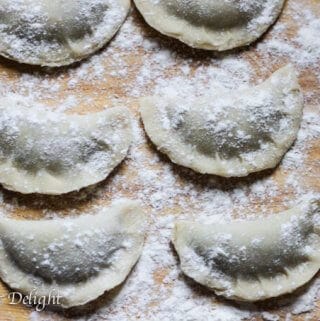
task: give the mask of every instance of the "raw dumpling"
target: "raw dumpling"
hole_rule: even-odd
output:
[[[190,168],[201,173],[214,174],[227,177],[235,176],[240,177],[255,172],[275,167],[292,144],[296,138],[302,117],[303,99],[294,69],[290,64],[277,71],[265,82],[255,87],[231,91],[227,90],[223,91],[213,89],[205,95],[198,97],[181,97],[177,94],[150,97],[141,99],[141,114],[145,129],[150,138],[160,151],[168,155],[173,162]]]
[[[69,115],[41,109],[42,106],[28,107],[29,102],[18,96],[11,96],[0,99],[0,182],[8,189],[24,193],[61,194],[80,189],[104,180],[115,167],[123,160],[127,153],[132,139],[131,118],[127,109],[122,107],[111,108],[99,113],[84,115]]]
[[[260,37],[276,20],[281,12],[285,1],[283,0],[190,0],[134,0],[137,7],[148,24],[163,34],[176,38],[192,47],[205,49],[222,51],[250,44]]]
[[[30,0],[0,0],[0,54],[10,59],[23,63],[46,66],[58,66],[67,65],[85,58],[105,45],[116,33],[127,16],[130,6],[130,0],[42,0],[38,1]]]
[[[24,294],[33,293],[39,297],[44,296],[49,297],[50,292],[61,296],[60,303],[62,307],[66,308],[83,305],[97,298],[105,292],[117,286],[124,281],[140,256],[143,247],[145,215],[139,205],[135,202],[127,200],[102,210],[96,215],[84,215],[77,218],[39,221],[21,221],[1,218],[0,223],[0,275],[2,280],[12,288],[17,290]]]
[[[306,283],[316,274],[320,267],[320,231],[319,226],[320,200],[304,203],[285,212],[277,214],[277,216],[253,221],[237,222],[222,224],[203,225],[193,222],[180,222],[176,224],[173,240],[174,245],[179,255],[182,271],[197,282],[213,290],[219,295],[229,298],[244,301],[256,301],[276,297],[283,294],[292,292]]]

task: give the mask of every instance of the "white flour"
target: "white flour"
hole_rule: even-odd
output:
[[[267,305],[242,305],[217,299],[212,293],[204,290],[185,278],[180,271],[177,259],[170,245],[171,232],[175,219],[191,218],[206,223],[232,219],[235,213],[240,219],[270,214],[270,207],[280,196],[284,201],[284,208],[295,204],[300,197],[317,193],[316,187],[305,186],[301,177],[315,175],[308,172],[308,150],[320,136],[320,114],[306,105],[302,126],[296,144],[285,156],[280,168],[287,173],[280,188],[274,177],[259,174],[256,180],[227,181],[214,177],[203,178],[187,170],[179,170],[156,152],[145,154],[147,141],[137,120],[135,128],[135,140],[126,164],[126,170],[118,172],[109,179],[108,183],[78,195],[79,200],[88,193],[99,197],[107,193],[114,199],[125,197],[128,193],[141,201],[146,208],[151,208],[149,234],[141,259],[133,272],[114,298],[93,314],[76,319],[80,321],[140,321],[240,321],[260,316],[266,321],[291,320],[292,315],[307,312],[306,316],[312,320],[315,303],[320,297],[320,283],[316,280],[302,292],[277,301],[272,307],[282,307],[286,312],[279,316],[276,310],[269,309]],[[129,99],[133,99],[169,87],[180,94],[200,95],[214,85],[230,89],[249,84],[256,77],[262,81],[274,70],[277,64],[283,65],[289,61],[293,62],[300,73],[320,63],[320,19],[306,6],[300,5],[298,0],[290,2],[284,13],[295,21],[297,29],[292,41],[287,38],[288,24],[280,21],[257,46],[259,57],[254,56],[250,61],[244,59],[244,54],[205,54],[193,57],[193,51],[181,52],[171,47],[169,40],[161,40],[156,32],[148,36],[136,15],[129,17],[120,32],[108,47],[77,67],[63,70],[54,74],[21,72],[12,82],[4,70],[0,75],[0,93],[14,92],[38,100],[49,99],[58,111],[76,110],[79,104],[94,105],[96,97],[83,97],[77,91],[77,86],[104,86],[108,100],[125,103]],[[30,317],[32,321],[59,320],[59,314],[31,312]],[[17,205],[14,200],[8,201],[4,195],[0,195],[5,214],[9,214]],[[320,103],[319,95],[314,89],[303,86],[307,105],[311,98]],[[143,64],[140,68],[127,58],[143,54]],[[109,85],[111,79],[121,81],[116,89]],[[63,94],[59,93],[62,79],[66,81],[66,88]],[[273,60],[273,66],[265,64],[266,59],[271,56]],[[128,174],[134,175],[134,180],[128,185]],[[291,191],[290,197],[283,195],[283,190]],[[50,211],[44,211],[48,217],[56,215]],[[315,81],[320,89],[320,74]],[[174,211],[175,205],[179,205],[179,214]],[[254,68],[254,63],[258,65],[259,76]],[[172,70],[176,76],[167,78]],[[159,277],[161,282],[155,282],[155,276]],[[129,75],[134,77],[123,82]]]

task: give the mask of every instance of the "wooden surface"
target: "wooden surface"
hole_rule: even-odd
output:
[[[130,107],[137,119],[138,98],[127,96],[127,87],[133,87],[137,74],[144,62],[147,54],[140,47],[134,55],[129,50],[121,52],[121,59],[126,62],[128,74],[124,77],[112,77],[108,71],[103,80],[93,80],[81,79],[73,88],[67,85],[77,71],[81,64],[53,71],[44,70],[34,67],[22,66],[4,59],[0,59],[0,82],[13,88],[21,86],[21,76],[37,75],[39,82],[48,81],[49,85],[58,83],[60,86],[53,96],[42,84],[40,89],[32,87],[33,91],[40,90],[47,98],[43,99],[45,103],[55,105],[70,95],[78,97],[80,101],[79,105],[70,112],[91,112],[102,109],[107,102],[112,102],[116,98],[120,103]],[[12,216],[22,218],[37,219],[43,217],[45,209],[56,211],[61,215],[67,215],[72,210],[85,211],[97,204],[108,204],[111,196],[120,193],[124,196],[136,198],[143,189],[135,184],[135,169],[126,161],[119,166],[110,178],[98,185],[99,193],[83,191],[62,196],[50,197],[38,195],[21,195],[17,193],[2,190],[4,207],[12,206]],[[287,188],[285,183],[287,175],[291,174],[281,168],[240,180],[232,179],[228,181],[224,179],[216,179],[218,187],[223,188],[227,185],[236,186],[239,181],[249,184],[259,178],[266,176],[272,176],[280,191],[275,197],[268,200],[270,210],[277,211],[283,209],[282,199],[289,199],[294,197],[294,191]],[[320,192],[320,140],[312,140],[309,146],[304,166],[295,169],[300,177],[299,186],[308,190]],[[198,60],[205,65],[207,56],[211,58],[211,53],[194,51],[176,41],[161,36],[145,24],[139,14],[134,10],[132,14],[135,22],[140,26],[143,37],[157,37],[165,48],[176,52],[178,60],[193,59],[195,67]],[[249,62],[254,69],[257,79],[266,78],[279,67],[290,61],[289,56],[275,59],[271,56],[266,60],[257,49],[256,44],[248,48],[241,50],[236,53]],[[300,83],[305,95],[306,109],[319,112],[319,96],[320,86],[318,77],[320,69],[319,64],[305,67],[300,74]],[[293,3],[302,3],[320,17],[320,4],[318,0],[289,0],[279,22],[285,22],[291,27],[286,30],[285,36],[290,39],[296,36],[297,29],[289,6]],[[5,298],[0,306],[0,321],[23,321],[28,320],[32,309],[19,305],[9,305]],[[191,174],[173,165],[177,178],[182,185],[194,180],[195,186],[206,184],[208,178],[198,175]],[[285,320],[287,310],[286,306],[273,308],[273,302],[277,300],[259,304],[258,307],[280,315],[280,320]],[[115,64],[116,58],[106,56],[104,60],[105,70],[109,71],[118,68]],[[160,285],[169,271],[160,269],[154,273],[155,282]],[[139,149],[147,157],[157,153],[151,144],[145,144]],[[320,301],[313,315],[307,320],[316,321],[320,320]],[[123,185],[114,184],[117,175],[127,180],[127,188],[123,191]],[[254,207],[266,206],[265,200],[252,198],[251,202]],[[102,305],[108,298],[108,294],[101,299],[94,303],[93,309]],[[153,82],[148,82],[143,91],[146,95],[152,90]],[[56,320],[64,320],[68,319],[69,312],[55,316]],[[178,216],[181,210],[177,204],[169,210]],[[0,284],[0,295],[6,295],[8,291],[7,287]],[[300,321],[304,320],[305,315],[292,316],[291,321]],[[157,166],[167,163],[168,159],[164,157]],[[177,72],[173,66],[168,74],[173,75]],[[165,215],[166,210],[162,210],[158,215]],[[271,37],[272,29],[265,37]],[[90,107],[87,101],[90,96]],[[151,168],[150,163],[145,166]],[[258,316],[255,320],[261,320]]]

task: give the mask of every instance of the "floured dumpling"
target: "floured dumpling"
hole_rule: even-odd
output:
[[[0,0],[0,54],[10,59],[23,63],[46,66],[58,66],[67,65],[85,58],[105,45],[115,34],[127,16],[130,6],[130,0],[42,0],[38,1],[30,0]]]
[[[256,301],[275,297],[292,292],[306,283],[317,273],[320,267],[320,200],[304,203],[289,210],[271,217],[252,221],[231,222],[223,224],[202,225],[194,222],[177,222],[175,229],[173,242],[180,259],[182,271],[197,282],[213,290],[219,295],[229,298],[244,301]]]
[[[222,51],[250,44],[256,40],[273,24],[280,14],[285,1],[283,0],[174,0],[134,0],[134,2],[148,24],[163,34],[176,38],[192,47],[205,49]]]
[[[21,221],[1,218],[0,223],[0,275],[2,280],[12,288],[26,294],[33,293],[39,297],[44,296],[49,297],[50,292],[61,295],[60,304],[65,308],[83,305],[99,297],[106,291],[110,290],[123,282],[140,256],[143,247],[145,215],[140,207],[136,202],[125,200],[108,208],[102,209],[97,215],[84,215],[77,218],[37,221]]]
[[[80,189],[104,180],[109,174],[125,157],[131,144],[132,134],[130,113],[126,108],[120,107],[111,108],[99,113],[84,115],[69,115],[41,109],[42,106],[29,107],[30,102],[18,96],[11,96],[0,99],[0,182],[8,189],[24,193],[61,194]]]
[[[234,176],[245,176],[251,173],[275,167],[292,144],[296,138],[302,117],[303,99],[294,69],[291,65],[287,65],[273,74],[267,81],[255,87],[236,90],[224,90],[212,88],[206,95],[195,97],[182,97],[176,93],[159,96],[149,97],[141,99],[141,114],[145,129],[150,138],[160,151],[168,155],[173,162],[190,168],[201,173],[214,174],[227,177]]]

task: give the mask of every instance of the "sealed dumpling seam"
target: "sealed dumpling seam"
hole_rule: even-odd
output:
[[[85,58],[102,47],[112,38],[126,18],[130,8],[130,0],[44,0],[35,2],[31,0],[0,0],[0,54],[7,58],[23,63],[47,66],[58,66],[67,65]]]
[[[161,152],[166,153],[174,163],[190,168],[197,172],[228,177],[236,176],[237,177],[246,176],[251,173],[275,167],[296,139],[302,117],[303,99],[295,70],[292,65],[287,65],[274,73],[271,77],[261,84],[255,87],[247,87],[232,91],[219,88],[213,88],[203,95],[186,97],[178,92],[167,95],[161,92],[152,97],[147,97],[140,100],[140,111],[146,133]]]
[[[114,107],[98,113],[83,115],[69,115],[48,110],[41,105],[31,106],[33,102],[16,95],[11,95],[0,98],[0,182],[8,189],[24,193],[61,194],[77,190],[87,186],[95,184],[105,179],[116,166],[125,158],[132,140],[132,133],[130,112],[125,107]]]
[[[257,301],[279,296],[293,291],[305,284],[313,278],[320,268],[320,199],[304,202],[296,207],[282,213],[275,214],[268,218],[247,221],[231,222],[223,224],[212,224],[206,225],[193,222],[177,222],[174,233],[173,242],[179,256],[182,271],[197,282],[211,289],[216,293],[231,299],[243,301]]]
[[[97,215],[83,215],[77,218],[36,221],[20,221],[1,218],[0,223],[0,277],[7,285],[27,296],[34,288],[37,296],[48,298],[51,292],[59,294],[62,307],[66,308],[83,305],[97,298],[106,291],[110,290],[123,282],[138,259],[142,250],[144,239],[145,215],[137,202],[125,200],[114,204],[110,207],[101,209]]]
[[[280,14],[286,0],[200,0],[134,0],[137,7],[149,25],[164,34],[178,39],[192,47],[205,49],[222,51],[250,44],[259,38],[276,20]]]

